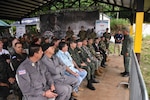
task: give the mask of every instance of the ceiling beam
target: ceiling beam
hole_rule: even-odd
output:
[[[40,6],[38,5],[43,4],[43,2],[39,2],[32,0],[20,0],[21,2],[28,3],[29,5],[29,3],[33,5]]]
[[[6,2],[8,2],[20,5],[29,7],[33,7],[40,5],[39,4],[37,5],[37,2],[36,4],[32,4],[32,2],[34,1],[30,0],[30,2],[26,2],[21,0],[9,0]]]
[[[117,5],[117,4],[116,0],[113,0],[115,5]]]
[[[1,9],[0,12],[1,15],[1,12],[5,12],[8,13],[6,12],[10,13],[14,13],[21,14],[25,14],[25,12],[20,12],[19,10],[19,12],[14,10],[8,9],[7,10],[2,8],[0,8]]]
[[[132,8],[132,1],[134,0],[130,0],[130,8]]]
[[[121,5],[124,6],[124,4],[123,0],[121,0]]]
[[[45,0],[31,0],[39,3],[44,3]]]
[[[6,10],[4,11],[11,10],[21,12],[28,12],[29,10],[18,8],[17,9],[13,7],[9,6],[1,5],[0,7],[0,11],[2,9]]]
[[[34,8],[36,9],[29,11],[31,12],[27,12],[29,13],[23,16],[28,16],[37,11],[40,9],[43,9],[41,8],[48,5],[49,6],[53,4],[54,1],[55,3],[55,0],[51,0],[41,6],[38,7],[40,8]]]
[[[111,3],[109,2],[111,1],[107,0],[108,3]]]
[[[4,15],[8,15],[13,16],[11,15],[18,16],[23,16],[25,14],[20,14],[16,13],[6,12],[0,11],[0,14]]]
[[[0,16],[0,19],[4,19],[11,20],[16,20],[14,21],[20,20],[20,19],[16,17],[6,16]]]
[[[1,6],[2,5],[15,7],[17,10],[17,8],[21,8],[30,10],[34,8],[34,7],[25,6],[18,4],[8,2],[2,1],[0,1]]]
[[[8,14],[4,14],[6,15],[0,15],[3,16],[10,17],[14,17],[18,19],[19,18],[21,18],[21,16],[15,15],[11,15],[11,16]]]

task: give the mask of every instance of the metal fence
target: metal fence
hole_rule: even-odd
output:
[[[131,64],[131,70],[130,74],[131,72],[130,77],[129,85],[130,89],[129,87],[130,91],[130,100],[149,100],[147,90],[145,85],[144,80],[141,73],[139,64],[136,57],[135,53],[132,51]]]

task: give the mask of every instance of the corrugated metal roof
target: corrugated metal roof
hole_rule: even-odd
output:
[[[28,16],[29,15],[33,12],[37,11],[39,9],[40,11],[40,8],[46,5],[52,5],[53,3],[60,2],[61,2],[63,6],[64,2],[65,1],[65,3],[70,3],[70,0],[4,0],[0,0],[0,19],[6,19],[19,20],[23,18]],[[90,1],[96,2],[100,2],[109,4],[121,7],[123,7],[127,8],[132,9],[132,8],[136,10],[136,4],[137,0],[92,0]],[[150,13],[150,4],[149,0],[145,0],[144,5],[144,11]],[[78,1],[81,1],[79,0],[71,0],[75,2],[74,3]],[[52,6],[56,6],[55,4]],[[88,1],[90,0],[86,0]],[[65,9],[67,9],[66,7]],[[67,1],[69,2],[66,2]]]

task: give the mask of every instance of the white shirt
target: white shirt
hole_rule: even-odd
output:
[[[9,54],[9,55],[11,54],[7,51],[9,50],[4,49],[3,48],[1,52],[0,50],[0,55],[5,54]]]

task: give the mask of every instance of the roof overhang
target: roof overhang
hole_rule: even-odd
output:
[[[43,6],[48,5],[50,6],[57,2],[62,2],[63,5],[65,3],[63,2],[68,0],[0,0],[0,19],[4,19],[17,20],[21,20],[22,18],[29,17],[27,16],[31,14],[31,13],[41,9]],[[136,12],[136,6],[137,0],[91,0],[91,1],[95,2],[99,2],[108,4],[121,7],[128,8],[130,10],[135,10]],[[149,13],[150,13],[150,4],[149,0],[144,0],[144,12]],[[80,0],[73,0],[72,1],[76,2],[78,1],[82,1]],[[89,0],[85,0],[85,2],[88,2]],[[69,0],[68,1],[69,4],[70,1],[71,0]],[[81,3],[80,5],[82,5]],[[65,9],[67,9],[66,7]]]

